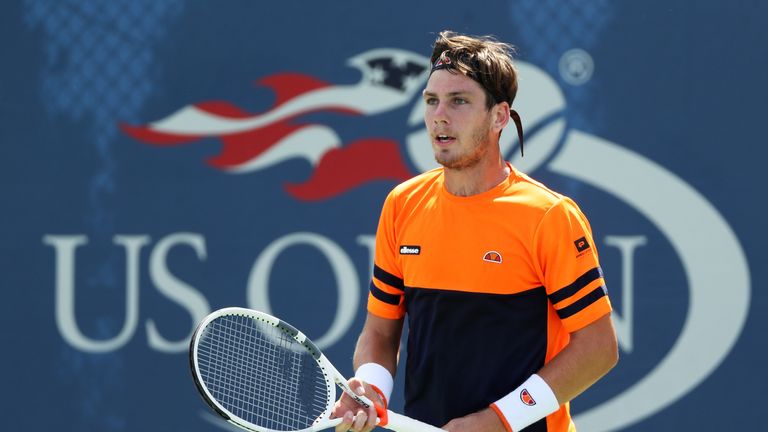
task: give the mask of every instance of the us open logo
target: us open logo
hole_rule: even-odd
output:
[[[584,184],[616,199],[643,217],[663,235],[680,262],[687,284],[689,304],[682,329],[673,345],[649,372],[618,395],[574,417],[581,429],[599,432],[620,429],[636,423],[673,404],[708,377],[731,351],[743,328],[750,303],[750,277],[745,254],[730,226],[706,198],[674,173],[639,154],[600,137],[569,128],[565,116],[566,100],[556,81],[543,70],[525,62],[517,62],[521,85],[515,104],[524,117],[527,131],[525,159],[516,152],[517,134],[502,133],[501,152],[520,172],[544,171]],[[375,180],[396,180],[437,167],[423,122],[424,104],[416,95],[426,84],[428,59],[410,51],[388,48],[371,50],[350,59],[349,63],[363,72],[361,83],[350,85],[321,83],[311,77],[271,76],[261,82],[278,93],[277,105],[265,115],[248,113],[234,106],[205,103],[180,108],[177,112],[145,125],[124,125],[124,131],[140,141],[154,145],[167,145],[216,136],[224,143],[222,154],[207,163],[215,168],[232,174],[255,173],[290,159],[303,158],[314,168],[311,182],[287,184],[286,193],[301,201],[324,201]],[[388,137],[371,136],[360,142],[345,143],[337,132],[322,123],[297,128],[287,123],[315,110],[340,109],[354,115],[371,117],[412,103],[406,122],[408,132],[403,146]],[[621,305],[613,316],[621,346],[632,347],[632,291],[623,284]],[[368,167],[384,166],[388,169],[341,177],[334,174],[341,163],[366,161],[371,154],[378,158],[378,164],[362,164]],[[247,154],[234,150],[239,142],[253,135],[273,137]],[[646,243],[644,236],[617,239],[611,244],[625,252]],[[353,316],[347,312],[334,327],[332,342],[349,329]],[[51,238],[45,241],[61,250],[81,239]],[[420,246],[401,245],[400,254],[420,255]],[[729,286],[729,300],[723,303],[718,295],[721,286]],[[266,303],[266,293],[256,292],[254,304]],[[696,218],[681,216],[680,208]],[[68,279],[62,278],[61,286],[66,288]],[[706,253],[716,247],[717,256]],[[325,238],[317,244],[326,248]],[[401,155],[411,163],[403,165]],[[73,320],[67,328],[77,328]],[[326,249],[337,251],[334,244]]]

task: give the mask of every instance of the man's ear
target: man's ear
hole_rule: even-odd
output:
[[[506,102],[501,102],[491,107],[492,121],[492,129],[496,132],[500,133],[509,122],[510,120],[510,105]]]

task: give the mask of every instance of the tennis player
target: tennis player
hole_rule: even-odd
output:
[[[451,431],[575,431],[568,402],[591,386],[618,362],[617,340],[610,317],[611,309],[590,225],[575,202],[523,174],[502,158],[498,142],[503,128],[513,119],[523,144],[520,118],[511,108],[519,85],[509,46],[490,37],[475,37],[442,31],[437,38],[431,58],[432,71],[422,97],[426,106],[425,121],[439,168],[420,175],[395,187],[384,202],[376,237],[375,265],[368,301],[368,315],[354,354],[355,377],[349,381],[355,390],[384,405],[391,396],[404,320],[408,319],[407,358],[405,369],[405,415]],[[337,431],[370,431],[376,423],[376,411],[363,409],[343,395],[334,408],[334,416],[344,418]]]

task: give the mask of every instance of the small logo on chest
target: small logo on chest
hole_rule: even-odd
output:
[[[502,257],[500,253],[496,251],[489,251],[484,254],[483,259],[485,261],[499,264],[502,263]]]
[[[401,245],[400,248],[399,253],[402,255],[420,255],[421,247],[417,245]]]

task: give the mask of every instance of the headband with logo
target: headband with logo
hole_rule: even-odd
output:
[[[456,69],[456,68],[451,59],[447,54],[449,50],[445,50],[439,56],[432,66],[430,75],[438,70],[447,69]],[[523,143],[523,132],[521,119],[518,113],[514,110],[510,108],[510,115],[516,126],[520,145],[521,157],[524,156]],[[467,76],[477,82],[485,88],[482,83],[476,77],[474,73],[469,73]],[[498,103],[503,102],[500,100],[494,100]],[[492,92],[486,90],[490,94]]]

